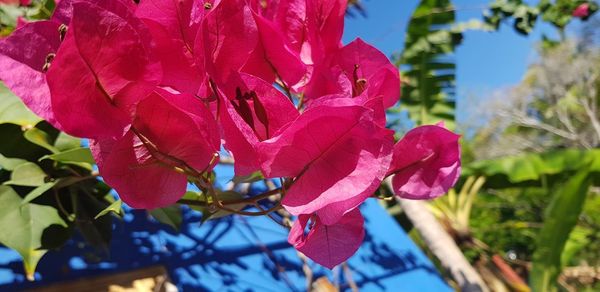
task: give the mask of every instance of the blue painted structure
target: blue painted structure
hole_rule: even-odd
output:
[[[145,211],[129,210],[122,222],[116,222],[113,234],[110,257],[97,262],[84,257],[89,250],[78,246],[77,242],[71,241],[59,251],[50,251],[39,264],[35,283],[27,282],[23,274],[21,261],[16,253],[6,248],[0,248],[0,291],[14,291],[57,282],[156,265],[166,266],[172,280],[181,291],[305,291],[305,281],[301,262],[296,252],[286,241],[287,231],[267,218],[231,216],[200,225],[201,214],[191,210],[184,210],[184,223],[180,233],[176,233],[168,227],[149,219]],[[357,253],[349,262],[354,280],[362,291],[451,291],[437,273],[434,267],[397,224],[373,199],[362,206],[367,231],[365,241]],[[330,271],[311,263],[316,278],[325,275],[333,282],[339,281],[342,288],[348,288],[339,269]],[[286,272],[277,272],[282,269]]]

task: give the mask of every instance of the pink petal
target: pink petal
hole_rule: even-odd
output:
[[[87,2],[91,4],[97,5],[107,10],[120,14],[115,11],[123,11],[123,9],[128,11],[135,12],[138,5],[132,0],[105,0],[101,1],[95,0],[62,0],[60,1],[55,1],[57,5],[53,13],[51,20],[63,24],[69,24],[71,20],[72,16],[73,9],[72,4],[76,2]]]
[[[138,115],[133,124],[136,130],[153,143],[161,154],[167,155],[186,162],[189,166],[199,171],[208,168],[213,155],[219,148],[219,140],[216,123],[204,105],[189,95],[173,94],[163,91],[151,95],[143,101],[139,103],[137,111]],[[176,172],[169,166],[169,160],[159,161],[153,152],[145,146],[133,130],[129,130],[124,137],[117,140],[113,139],[103,139],[92,144],[92,149],[100,170],[101,174],[107,183],[116,189],[123,201],[135,208],[144,208],[149,209],[162,207],[175,203],[185,192],[187,185],[187,176]]]
[[[381,127],[386,127],[386,115],[381,96],[374,97],[370,97],[365,93],[361,94],[360,96],[354,97],[349,93],[343,94],[333,94],[320,97],[309,101],[306,106],[307,109],[325,105],[335,106],[333,105],[344,106],[357,105],[366,107],[373,110],[374,118],[374,122]]]
[[[307,27],[306,17],[307,15],[307,0],[281,0],[278,6],[278,13],[272,18],[268,18],[278,23],[279,28],[283,30],[287,38],[287,41],[291,48],[296,52],[300,52],[304,43],[306,40],[305,36]]]
[[[151,36],[140,20],[134,17],[130,10],[115,0],[105,2],[113,2],[111,11],[87,2],[77,2],[73,4],[73,15],[67,35],[52,64],[47,76],[52,98],[52,105],[56,118],[66,132],[76,136],[95,138],[120,136],[130,122],[133,109],[136,103],[148,95],[158,83],[161,77],[160,63],[154,60],[151,50]]]
[[[117,191],[120,197],[125,203],[134,208],[149,209],[163,207],[173,204],[185,193],[187,186],[187,177],[161,165],[155,161],[139,139],[132,131],[128,131],[125,136],[116,141],[106,140],[95,141],[91,146],[93,153],[108,152],[103,159],[97,153],[95,157],[99,164],[100,172],[104,180]]]
[[[334,51],[341,46],[341,38],[343,33],[344,23],[344,18],[347,4],[347,0],[307,0],[307,13],[309,17],[309,21],[314,20],[309,25],[315,25],[310,29],[317,29],[324,52],[326,53]]]
[[[275,71],[275,74],[281,78],[286,84],[291,85],[298,83],[304,75],[306,71],[306,67],[302,62],[299,56],[299,54],[292,51],[285,41],[283,33],[275,27],[275,25],[268,20],[255,14],[255,20],[257,24],[261,43],[264,49],[263,54],[263,62],[267,63],[271,70]]]
[[[16,26],[17,29],[23,27],[28,23],[29,23],[29,21],[23,17],[22,16],[18,16],[20,17],[17,17]]]
[[[364,220],[359,209],[355,209],[342,217],[336,224],[330,225],[324,225],[317,216],[302,215],[294,222],[288,238],[288,242],[301,252],[314,261],[330,269],[350,258],[358,249],[362,243],[365,233],[363,224]],[[310,217],[313,222],[307,235],[303,234]]]
[[[181,92],[196,94],[205,78],[203,55],[203,49],[194,47],[196,36],[199,30],[200,24],[191,20],[191,13],[195,0],[169,1],[148,0],[141,2],[136,12],[136,16],[144,20],[157,44],[157,55],[160,56],[163,72],[162,85],[171,87]]]
[[[340,66],[338,66],[329,58],[321,63],[311,66],[311,70],[309,75],[307,84],[302,87],[297,86],[297,90],[302,91],[304,94],[306,99],[310,101],[327,95],[347,95],[352,98],[353,94],[353,86],[351,80],[345,75]]]
[[[396,195],[410,199],[431,199],[445,194],[456,182],[460,174],[460,148],[458,142],[460,136],[455,134],[440,126],[428,125],[416,128],[408,132],[394,147],[394,152],[389,174],[395,174],[392,180],[393,188]]]
[[[353,85],[353,96],[362,94],[366,90],[369,97],[383,96],[384,106],[387,108],[392,106],[397,102],[400,95],[400,84],[399,71],[388,59],[385,55],[375,48],[367,44],[359,38],[340,49],[333,62],[341,66],[342,70]]]
[[[323,106],[311,108],[304,113],[277,136],[261,143],[258,148],[263,173],[268,177],[296,177],[293,184],[287,191],[282,203],[286,210],[295,215],[304,214],[311,214],[323,208],[329,208],[319,217],[327,224],[335,223],[344,214],[361,203],[364,199],[372,194],[373,186],[380,183],[389,164],[393,141],[391,131],[378,126],[373,120],[373,114],[370,109],[360,106]]]
[[[255,47],[258,41],[258,32],[250,8],[245,4],[245,0],[230,0],[228,1],[222,1],[207,14],[202,24],[202,35],[201,40],[204,47],[206,62],[206,70],[213,78],[220,82],[225,82],[232,71],[239,71],[247,61]]]
[[[194,0],[193,3],[191,11],[190,19],[192,24],[198,24],[202,23],[203,20],[206,15],[207,14],[221,1],[219,0],[210,0],[200,1]]]
[[[51,103],[50,94],[46,80],[46,74],[42,71],[48,55],[56,53],[60,44],[58,28],[60,24],[50,21],[40,21],[27,24],[16,30],[7,38],[0,40],[0,78],[6,85],[12,91],[23,100],[24,103],[35,113],[57,127],[61,127],[55,119]]]
[[[273,136],[281,129],[295,119],[299,114],[290,100],[270,84],[256,77],[243,73],[233,76],[225,85],[224,94],[228,97],[222,100],[221,111],[221,122],[223,129],[226,149],[230,151],[234,157],[236,162],[234,166],[236,175],[247,175],[259,169],[259,163],[255,149],[258,143]],[[252,98],[242,101],[236,100],[238,87],[240,95],[249,94],[253,91],[256,95],[256,101]],[[247,105],[245,113],[242,109],[236,110],[234,104],[241,106],[241,102]]]

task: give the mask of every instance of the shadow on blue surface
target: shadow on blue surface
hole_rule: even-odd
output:
[[[287,242],[287,231],[267,218],[232,216],[200,224],[201,215],[197,212],[185,209],[184,214],[184,223],[179,234],[149,218],[145,211],[129,210],[122,221],[115,224],[110,256],[99,258],[98,253],[82,245],[80,241],[72,240],[59,251],[51,251],[40,262],[35,282],[28,282],[24,279],[22,264],[17,254],[5,248],[0,248],[0,290],[19,290],[57,282],[157,265],[166,267],[174,284],[182,291],[304,291],[306,283],[301,261],[296,252]],[[365,216],[366,238],[359,251],[349,262],[353,279],[362,291],[450,291],[433,266],[386,212],[374,201],[368,201],[361,209]],[[311,263],[315,278],[326,276],[343,289],[349,288],[339,267],[331,271]]]

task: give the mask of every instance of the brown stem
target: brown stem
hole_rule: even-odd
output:
[[[353,292],[358,292],[359,290],[357,285],[354,281],[352,277],[352,272],[347,262],[343,262],[342,265],[343,272],[348,284]]]
[[[272,207],[266,210],[255,212],[246,211],[240,210],[235,210],[222,205],[220,201],[217,205],[217,207],[221,209],[235,214],[247,216],[262,216],[267,215],[280,209],[282,209],[282,207],[280,203],[278,203]]]

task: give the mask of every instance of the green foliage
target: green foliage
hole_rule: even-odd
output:
[[[264,177],[262,173],[263,172],[257,171],[253,173],[245,176],[235,176],[232,180],[233,184],[250,183],[257,182],[265,179],[264,178]]]
[[[22,6],[0,3],[0,37],[8,35],[16,26],[18,17],[21,17],[27,20],[31,21],[47,19],[50,17],[56,5],[55,0],[32,0],[29,6]]]
[[[43,244],[44,236],[52,236],[50,232],[56,232],[56,228],[64,229],[68,226],[63,219],[59,216],[58,211],[54,208],[47,206],[35,204],[23,204],[21,197],[9,186],[0,186],[0,242],[5,245],[17,251],[23,257],[26,274],[29,279],[33,279],[33,273],[38,262],[47,250],[43,248]]]
[[[450,0],[422,0],[412,16],[407,29],[404,50],[396,63],[402,68],[402,91],[401,108],[408,110],[410,118],[419,125],[436,123],[443,120],[448,128],[453,129],[455,121],[455,72],[456,66],[451,57],[457,47],[463,39],[462,33],[467,30],[491,30],[488,26],[478,21],[473,20],[468,22],[456,24],[454,8]]]
[[[121,217],[123,215],[122,202],[120,199],[116,200],[103,210],[94,217],[94,219],[97,219],[103,216],[111,213]]]
[[[105,216],[94,220],[95,216],[110,205],[114,211],[118,207],[110,204],[114,201],[107,195],[110,190],[106,185],[98,180],[92,170],[94,161],[89,150],[81,147],[81,141],[60,132],[31,113],[13,94],[0,84],[0,136],[3,140],[0,144],[0,243],[18,251],[24,259],[25,268],[29,278],[33,277],[36,265],[47,250],[61,247],[71,237],[74,230],[79,231],[88,243],[106,252],[112,229],[112,216]]]
[[[455,14],[450,0],[422,0],[412,16],[407,29],[404,50],[397,63],[401,68],[405,69],[402,75],[403,82],[401,107],[408,110],[410,118],[418,124],[424,124],[437,122],[441,120],[446,121],[449,127],[453,128],[455,103],[454,96],[455,64],[445,58],[449,54],[453,53],[456,46],[462,39],[462,33],[449,30],[450,26],[455,20]]]
[[[10,180],[3,183],[9,185],[28,186],[37,187],[42,185],[45,183],[47,176],[45,172],[36,164],[29,162],[27,162],[18,166],[12,171]]]
[[[556,280],[562,268],[561,257],[563,250],[571,232],[577,223],[579,215],[583,209],[583,207],[588,191],[591,182],[588,168],[582,168],[577,174],[570,179],[554,193],[552,202],[547,208],[544,220],[544,224],[537,238],[537,247],[533,255],[533,263],[530,278],[530,283],[534,291],[550,291],[555,290]]]
[[[155,209],[148,212],[152,217],[158,221],[171,227],[176,231],[179,231],[181,226],[182,221],[182,216],[181,207],[178,205],[174,205],[168,207]]]
[[[209,195],[188,190],[182,199],[189,202],[189,206],[193,209],[202,212],[202,223],[208,220],[217,219],[234,214],[232,212],[224,209],[216,208],[213,198]],[[229,209],[235,211],[239,211],[248,205],[246,202],[236,203],[236,202],[245,198],[245,196],[238,192],[234,191],[227,191],[215,190],[218,200]]]
[[[18,97],[13,94],[4,84],[0,83],[0,105],[0,124],[5,123],[12,123],[17,125],[26,126],[31,126],[36,124],[42,120],[30,111],[21,101]]]
[[[553,150],[542,153],[528,153],[517,156],[513,156],[490,160],[482,160],[474,162],[466,166],[463,170],[463,175],[483,175],[489,178],[485,186],[497,189],[508,188],[512,188],[520,185],[529,186],[542,186],[545,180],[552,176],[573,173],[582,168],[587,167],[595,174],[600,172],[600,149],[583,150],[573,149],[564,149],[562,150]]]
[[[528,1],[518,0],[496,0],[490,4],[489,9],[484,17],[486,23],[498,29],[501,23],[512,19],[514,30],[521,34],[528,35],[533,30],[538,20],[539,16],[546,22],[561,30],[573,19],[572,12],[575,8],[584,3],[588,3],[590,8],[590,16],[598,10],[598,6],[596,2],[592,1],[574,0],[540,0],[535,6]]]

